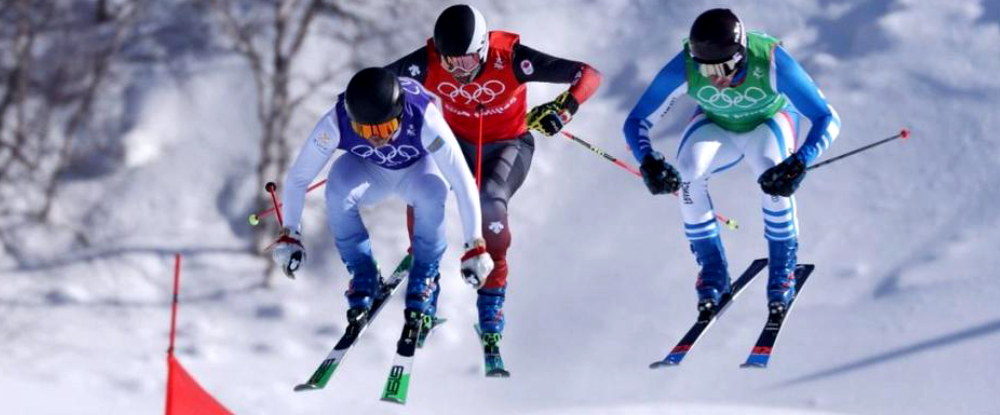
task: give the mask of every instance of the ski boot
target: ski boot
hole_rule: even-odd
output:
[[[477,305],[479,313],[479,323],[475,327],[483,348],[485,372],[487,377],[509,377],[510,373],[505,368],[499,346],[505,321],[502,309],[505,298],[505,287],[498,288],[483,288],[478,291]]]
[[[355,336],[359,335],[362,329],[368,324],[370,308],[360,307],[350,307],[347,311],[347,319],[348,325],[346,331],[347,335],[351,336]]]
[[[436,316],[437,308],[437,303],[440,292],[440,287],[439,283],[440,279],[440,273],[437,273],[433,280],[434,282],[434,290],[430,300],[430,304],[426,312],[424,330],[422,330],[418,339],[417,347],[422,348],[431,332],[437,327],[444,323],[447,319]]]
[[[727,263],[723,246],[720,237],[716,236],[691,241],[690,247],[696,258],[697,262],[702,268],[698,275],[696,286],[699,300],[698,302],[699,320],[706,320],[711,318],[717,311],[724,297],[731,295],[731,286]]]
[[[480,339],[484,355],[485,377],[498,377],[505,378],[510,377],[510,372],[506,370],[500,351],[499,344],[502,339],[502,334],[499,332],[483,332],[478,324],[474,326]]]
[[[348,332],[359,332],[367,324],[370,310],[375,297],[382,295],[382,280],[378,266],[371,257],[353,264],[347,264],[348,270],[352,275],[348,290],[344,293],[348,300],[349,308],[347,312]]]
[[[505,286],[498,288],[483,288],[478,291],[477,305],[480,329],[486,333],[499,333],[503,331],[505,320],[502,308],[505,300]]]
[[[404,311],[404,321],[403,332],[400,338],[400,342],[416,342],[419,337],[421,331],[423,331],[425,322],[428,316],[416,309],[406,308]]]
[[[793,238],[777,241],[768,240],[769,252],[769,275],[767,291],[769,313],[771,317],[780,318],[787,312],[788,306],[796,294],[795,281],[795,270],[797,262],[797,251],[798,247],[797,238]]]
[[[405,303],[408,324],[412,313],[419,313],[420,325],[424,329],[416,332],[414,337],[417,347],[421,346],[426,339],[427,334],[434,324],[434,317],[432,313],[436,311],[436,302],[439,290],[437,282],[440,277],[438,270],[438,265],[436,261],[429,264],[415,260],[410,272]]]

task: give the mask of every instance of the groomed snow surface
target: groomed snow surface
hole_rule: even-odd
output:
[[[843,119],[843,131],[826,158],[911,127],[914,136],[810,172],[798,194],[802,261],[818,265],[785,327],[768,370],[739,369],[765,320],[764,282],[757,280],[677,368],[650,371],[646,366],[669,351],[695,318],[695,263],[687,247],[675,198],[649,196],[639,180],[567,139],[540,137],[530,177],[511,203],[513,241],[504,350],[511,379],[484,379],[475,334],[475,295],[457,276],[460,234],[457,210],[450,206],[441,313],[449,319],[417,355],[408,404],[404,407],[378,401],[402,322],[402,302],[394,299],[322,392],[294,393],[292,387],[308,378],[344,329],[346,276],[325,224],[321,195],[310,195],[304,227],[310,262],[295,281],[277,275],[272,290],[259,287],[266,255],[246,255],[246,214],[258,209],[259,184],[252,181],[256,147],[252,84],[244,67],[224,58],[182,84],[150,84],[137,125],[128,134],[128,166],[115,174],[70,183],[55,209],[59,223],[84,225],[95,244],[88,250],[71,250],[64,232],[26,234],[23,241],[38,259],[20,266],[0,257],[0,414],[145,414],[163,411],[173,252],[184,254],[177,355],[193,376],[225,405],[238,414],[697,414],[999,414],[995,385],[1000,384],[999,246],[1000,154],[995,132],[1000,130],[1000,9],[993,0],[826,0],[689,2],[545,1],[476,2],[494,27],[522,33],[522,43],[559,56],[588,61],[604,73],[604,85],[569,124],[571,132],[632,163],[619,130],[626,114],[660,67],[677,51],[692,19],[706,7],[731,6],[750,26],[778,36],[815,79]],[[766,252],[755,180],[745,166],[715,177],[710,186],[717,211],[740,221],[742,229],[723,233],[733,274]],[[402,203],[395,201],[364,212],[383,270],[394,266],[406,249]],[[399,22],[407,37],[391,55],[366,56],[367,64],[384,64],[424,43],[442,2]],[[656,126],[653,145],[672,155],[692,105],[687,102]],[[329,101],[308,107],[294,129],[304,136]],[[530,86],[532,105],[553,98],[563,86]],[[311,45],[314,56],[332,56],[320,46]]]

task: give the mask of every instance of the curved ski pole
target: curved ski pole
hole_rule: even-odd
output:
[[[273,206],[263,211],[249,216],[248,221],[251,226],[256,226],[260,223],[260,219],[275,213],[278,210]],[[323,186],[328,180],[325,179],[313,184],[307,189],[306,194],[314,190],[319,187]],[[279,203],[274,204],[279,208],[283,204]]]
[[[593,152],[599,155],[631,173],[636,176],[642,177],[641,171],[609,154],[603,150],[576,136],[566,131],[560,131],[564,136],[582,145]],[[729,229],[738,230],[739,228],[737,221],[728,218],[720,214],[716,213],[715,215],[716,219],[726,225]],[[676,192],[672,193],[677,196]]]
[[[867,150],[890,141],[897,139],[907,140],[910,136],[910,130],[907,128],[903,128],[900,132],[895,135],[861,147],[836,157],[824,161],[809,167],[805,170],[812,170],[833,162],[850,156]]]

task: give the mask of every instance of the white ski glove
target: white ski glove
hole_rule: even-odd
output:
[[[487,277],[494,267],[494,263],[487,252],[485,240],[478,238],[469,243],[465,244],[466,253],[462,256],[461,271],[464,280],[469,284],[478,289],[485,285]]]
[[[277,265],[281,266],[282,270],[287,277],[294,279],[294,273],[303,265],[306,260],[306,253],[304,247],[300,241],[301,237],[300,231],[283,228],[278,239],[275,243],[272,252],[272,258]]]

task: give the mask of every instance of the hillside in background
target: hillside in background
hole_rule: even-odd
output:
[[[660,414],[943,414],[1000,414],[994,386],[1000,382],[999,256],[1000,144],[995,138],[1000,126],[1000,8],[994,0],[828,0],[688,2],[547,1],[476,2],[494,28],[519,32],[524,44],[558,56],[586,61],[603,71],[604,83],[567,129],[631,163],[620,129],[626,115],[657,71],[677,51],[691,21],[704,9],[721,5],[733,8],[750,27],[778,36],[812,76],[843,120],[842,134],[825,156],[834,156],[910,127],[914,136],[811,172],[797,194],[802,246],[800,260],[818,266],[785,328],[768,370],[739,369],[766,316],[764,283],[755,282],[678,368],[652,372],[645,367],[668,351],[695,318],[695,262],[688,248],[675,198],[650,196],[638,179],[567,139],[539,137],[531,174],[511,203],[513,241],[504,348],[511,379],[484,379],[474,331],[475,295],[457,276],[460,236],[457,211],[451,203],[440,313],[450,319],[417,355],[409,402],[405,409],[378,401],[402,322],[402,301],[393,301],[323,392],[296,395],[291,387],[307,378],[343,330],[347,277],[326,226],[321,195],[310,195],[304,225],[310,261],[297,280],[276,279],[272,290],[259,287],[267,256],[247,254],[246,214],[258,209],[259,184],[251,181],[257,148],[252,84],[245,66],[221,55],[181,83],[152,80],[136,108],[139,120],[125,136],[127,167],[115,173],[68,184],[55,210],[58,222],[83,226],[94,244],[90,249],[67,251],[71,243],[62,233],[24,235],[24,245],[37,256],[22,266],[0,258],[0,412],[26,414],[156,413],[163,408],[173,252],[184,254],[177,354],[192,374],[225,405],[239,414]],[[741,222],[739,231],[722,231],[733,273],[766,252],[755,178],[743,165],[711,180],[716,210]],[[405,252],[404,206],[396,200],[364,213],[383,270],[395,264]],[[400,36],[363,55],[364,64],[384,64],[423,44],[443,3],[436,2],[399,21]],[[689,102],[669,114],[654,130],[654,147],[672,155],[692,107]],[[305,136],[331,102],[317,99],[301,112],[293,129]],[[559,94],[563,85],[531,85],[528,100],[537,105]],[[309,60],[319,62],[339,52],[311,43]]]

